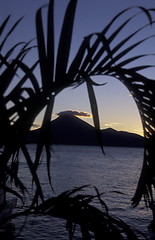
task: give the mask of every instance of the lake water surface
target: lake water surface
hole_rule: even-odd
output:
[[[143,149],[139,148],[127,148],[105,147],[105,157],[102,153],[99,147],[91,146],[53,146],[52,162],[51,167],[52,182],[55,193],[51,191],[47,182],[47,174],[43,155],[43,161],[40,170],[40,177],[48,198],[59,194],[64,191],[72,189],[74,187],[78,187],[84,185],[89,184],[93,187],[84,190],[87,192],[94,191],[93,186],[96,186],[101,193],[104,192],[103,199],[109,207],[110,213],[122,219],[127,223],[141,231],[147,235],[148,234],[147,227],[152,219],[152,215],[151,211],[146,209],[143,202],[136,208],[131,208],[131,199],[134,194],[142,165],[143,157]],[[64,220],[48,217],[32,216],[27,218],[21,217],[12,222],[16,225],[15,232],[15,240],[28,240],[32,239],[41,240],[54,240],[58,239],[62,240],[69,239],[65,226],[66,222]],[[21,155],[22,167],[20,171],[25,183],[30,181],[30,176],[28,172],[22,156]],[[77,231],[75,235],[75,239],[81,239],[81,235]],[[34,154],[34,145],[30,145],[31,153]],[[123,194],[115,193],[118,191],[122,192]]]

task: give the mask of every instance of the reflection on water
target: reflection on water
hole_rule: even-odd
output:
[[[116,215],[132,226],[147,234],[147,227],[152,217],[151,211],[147,210],[146,209],[143,202],[134,210],[131,206],[131,199],[133,196],[140,173],[143,157],[143,149],[137,148],[118,148],[106,147],[105,150],[106,154],[104,157],[99,147],[81,146],[54,146],[54,152],[51,167],[52,181],[55,193],[51,191],[47,182],[47,176],[44,160],[39,171],[41,180],[47,197],[51,197],[76,186],[80,186],[88,184],[92,186],[96,186],[100,192],[104,193],[103,197],[110,210],[111,214]],[[68,239],[68,234],[65,228],[65,221],[45,216],[32,216],[25,219],[24,217],[16,219],[12,222],[16,225],[16,240],[29,240],[33,238],[40,240],[44,239],[48,240],[50,239],[54,240],[59,239],[61,240]],[[20,172],[24,182],[31,185],[31,181],[30,174],[27,170],[23,157],[21,155],[21,160],[22,162]],[[82,239],[77,230],[77,232],[75,239]],[[31,153],[34,154],[34,146],[30,144]],[[88,189],[88,193],[94,193],[93,187]],[[119,195],[118,191],[121,192]]]

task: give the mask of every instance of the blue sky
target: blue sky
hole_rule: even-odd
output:
[[[96,80],[107,83],[107,84],[101,87],[96,87],[95,89],[98,102],[100,116],[101,128],[112,127],[118,130],[122,130],[140,133],[141,135],[142,131],[141,122],[137,108],[128,90],[118,80],[101,76],[99,77],[95,77]],[[128,7],[135,6],[151,7],[152,9],[155,5],[155,0],[131,0],[127,1],[123,0],[79,0],[77,6],[71,53],[70,59],[72,59],[84,37],[91,33],[101,31],[112,18],[120,11]],[[14,22],[22,16],[24,16],[24,18],[19,26],[13,39],[12,40],[11,44],[15,43],[19,40],[29,40],[35,38],[35,13],[38,8],[48,3],[48,1],[44,0],[1,0],[0,17],[1,22],[5,19],[8,14],[12,15],[11,19],[12,23]],[[75,89],[69,88],[63,91],[56,99],[54,110],[54,113],[58,113],[67,110],[74,110],[86,112],[91,112],[85,85],[83,85]],[[67,7],[68,0],[56,0],[55,9],[55,26],[56,36],[58,36],[60,26],[63,20],[63,16],[66,5]],[[155,39],[151,39],[141,46],[143,47],[135,49],[134,55],[144,53],[155,53]],[[140,17],[134,22],[123,32],[121,37],[125,36],[127,33],[132,31],[141,24],[147,23],[147,19],[144,14]],[[155,57],[150,57],[144,60],[140,60],[140,64],[144,62],[154,64],[155,60]],[[155,71],[153,69],[143,72],[153,80]],[[142,32],[141,38],[145,34],[152,35],[155,29],[150,27],[146,32]],[[27,61],[31,62],[36,58],[35,54]],[[36,123],[39,124],[41,120],[41,115],[36,119]],[[85,118],[85,120],[92,124],[92,118]]]

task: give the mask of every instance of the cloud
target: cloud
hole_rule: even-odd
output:
[[[58,116],[62,116],[66,115],[75,116],[86,118],[92,118],[92,115],[90,113],[82,111],[74,110],[64,110],[66,111],[62,111],[58,113],[55,114]]]
[[[108,127],[112,127],[120,125],[125,125],[123,123],[111,122],[109,123],[105,123],[105,126]]]

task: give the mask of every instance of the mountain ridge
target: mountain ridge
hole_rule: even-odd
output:
[[[63,115],[51,121],[50,126],[50,143],[52,144],[75,145],[98,145],[97,136],[96,138],[95,128],[86,122],[75,116],[67,115]],[[137,134],[123,131],[118,131],[112,128],[106,128],[108,129],[103,129],[101,130],[101,134],[103,141],[103,145],[106,146],[131,147],[143,147],[144,142],[144,138],[141,136]],[[27,143],[36,143],[38,135],[39,135],[40,129],[36,129],[38,130],[34,130],[30,131],[27,139]]]

